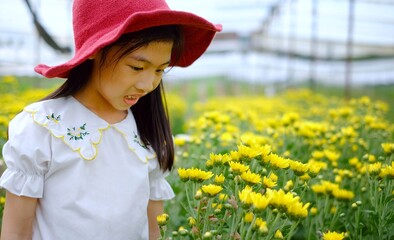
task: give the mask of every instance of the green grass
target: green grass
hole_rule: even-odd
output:
[[[57,86],[58,86],[64,82],[64,79],[55,78],[53,79],[47,79],[39,77],[29,77],[25,76],[19,77],[18,75],[17,79],[19,84],[19,90],[23,91],[26,90],[33,88],[51,88]]]

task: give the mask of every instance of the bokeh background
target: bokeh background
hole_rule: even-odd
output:
[[[394,0],[167,0],[171,8],[193,12],[223,26],[223,31],[218,33],[206,53],[189,68],[173,68],[164,78],[170,117],[176,144],[176,160],[175,169],[168,179],[178,196],[165,207],[170,215],[169,230],[181,234],[190,214],[199,216],[200,212],[187,211],[186,205],[204,204],[204,199],[193,200],[194,192],[185,192],[188,186],[196,190],[201,186],[201,182],[183,184],[175,170],[194,167],[209,171],[208,162],[214,160],[215,154],[227,154],[233,151],[240,151],[240,143],[252,148],[270,145],[272,152],[296,162],[303,167],[302,171],[288,168],[283,171],[269,165],[260,166],[257,159],[264,159],[260,152],[249,159],[251,169],[274,182],[272,187],[259,183],[262,192],[269,188],[291,192],[312,205],[305,216],[295,222],[293,218],[276,225],[267,221],[278,212],[269,210],[262,215],[268,223],[267,239],[272,239],[276,230],[281,230],[287,239],[325,239],[324,234],[334,230],[352,239],[393,239],[394,215],[394,184],[394,75]],[[72,0],[0,0],[0,148],[6,142],[8,123],[24,106],[45,96],[62,83],[64,79],[44,79],[33,71],[34,66],[40,63],[55,65],[68,60],[73,56]],[[215,173],[225,175],[226,194],[238,204],[242,202],[236,191],[231,192],[231,187],[237,182],[245,185],[238,175],[236,182],[224,163]],[[350,191],[350,196],[340,198],[328,192],[322,194],[311,190],[314,186],[320,186],[320,180]],[[219,228],[211,217],[198,220],[211,235],[209,227]],[[231,227],[249,228],[246,218],[240,218]],[[218,219],[224,219],[223,210],[210,208]],[[225,227],[227,223],[220,223],[223,236],[233,236]],[[0,216],[5,199],[0,191]],[[224,205],[226,200],[209,199]],[[288,185],[289,181],[295,181],[294,189]],[[0,153],[0,168],[5,168]],[[243,216],[242,208],[235,215]]]

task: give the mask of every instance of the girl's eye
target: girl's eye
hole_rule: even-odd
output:
[[[140,71],[144,69],[140,67],[131,66],[132,69],[136,71]]]
[[[166,68],[164,69],[158,69],[157,72],[160,73],[168,73],[170,69],[171,68]]]

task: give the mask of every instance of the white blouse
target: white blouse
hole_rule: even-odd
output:
[[[146,147],[140,140],[134,118],[130,109],[126,118],[119,123],[109,124],[88,109],[71,96],[63,98],[43,101],[28,106],[9,123],[9,141],[4,145],[3,154],[7,167],[0,180],[1,187],[16,195],[39,198],[36,213],[36,218],[33,229],[33,240],[54,240],[109,240],[148,239],[147,206],[149,200],[168,200],[175,196],[165,177],[169,172],[163,173],[160,169],[155,153],[150,147]]]

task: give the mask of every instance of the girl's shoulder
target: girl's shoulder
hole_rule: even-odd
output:
[[[60,97],[62,98],[50,99],[41,101],[33,103],[29,105],[24,108],[24,111],[32,113],[36,112],[51,111],[63,111],[70,107],[72,101],[71,97]]]
[[[9,125],[12,129],[12,126],[17,126],[17,128],[21,128],[26,125],[28,129],[32,126],[29,125],[35,125],[33,120],[32,122],[32,120],[37,113],[42,113],[54,111],[55,109],[64,108],[66,104],[64,103],[67,102],[65,98],[60,98],[56,99],[45,100],[37,102],[36,102],[26,106],[21,112],[14,116],[14,117],[9,123]]]

